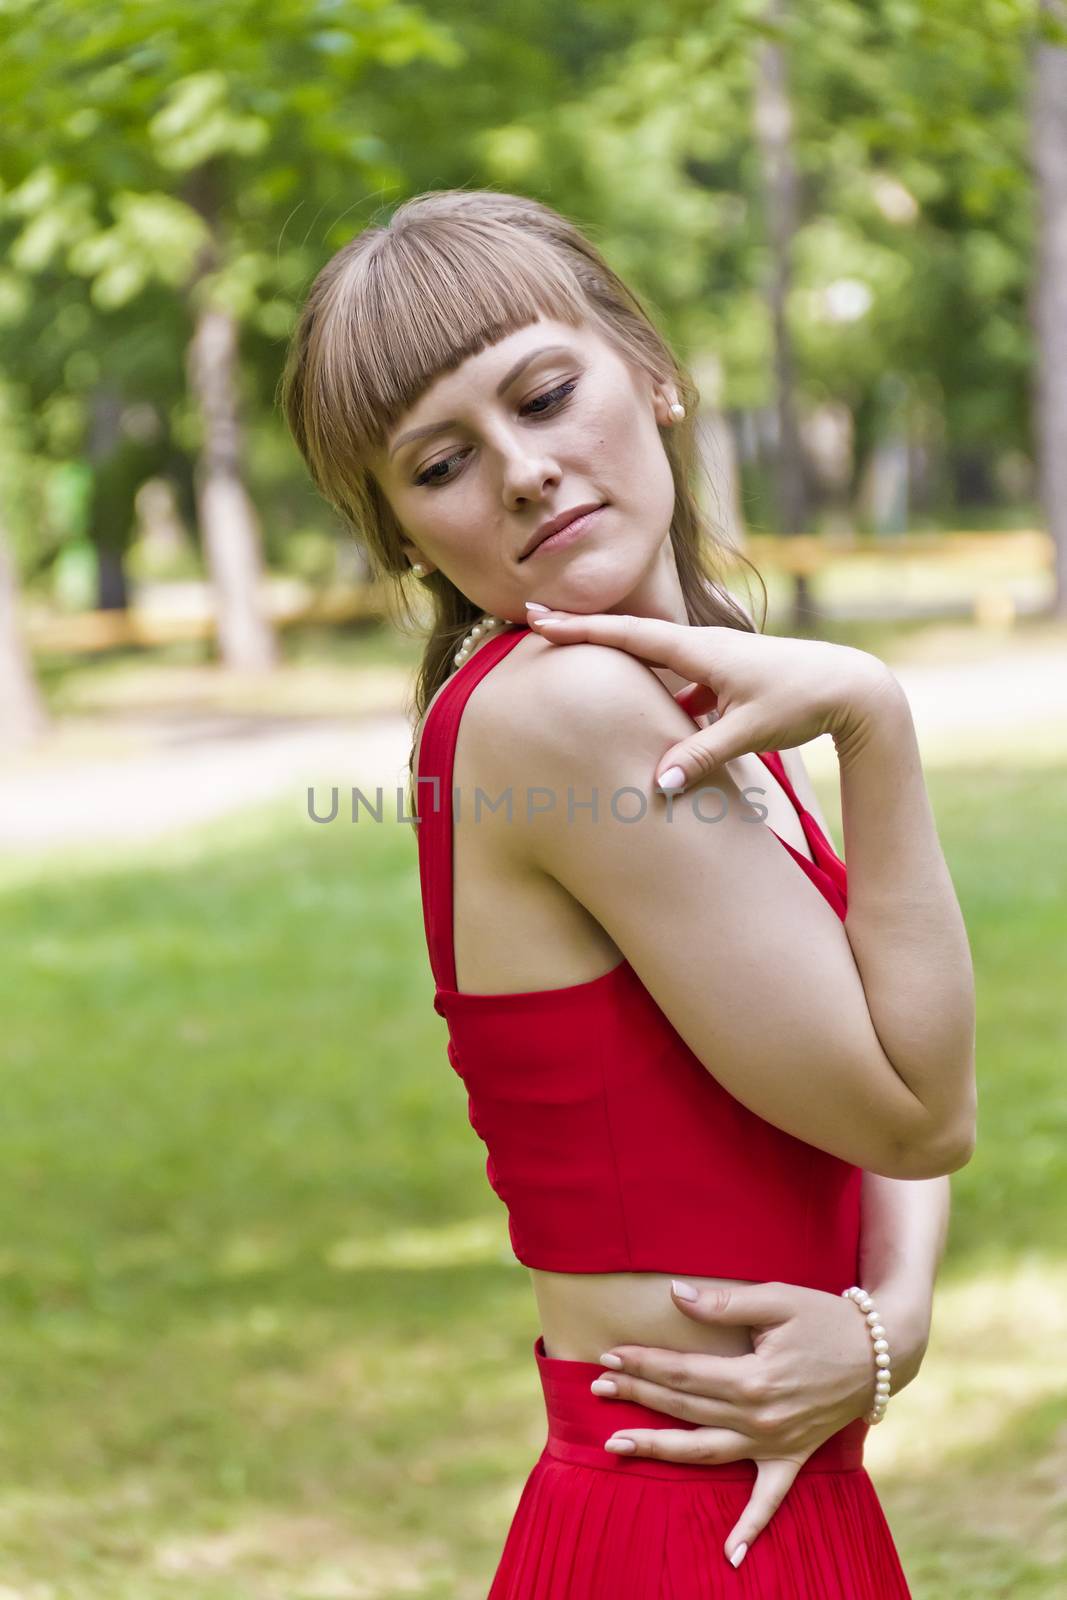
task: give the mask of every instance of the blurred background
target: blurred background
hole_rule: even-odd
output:
[[[393,1600],[483,1596],[545,1423],[531,1346],[538,1324],[432,1004],[412,829],[388,802],[405,769],[418,632],[399,626],[358,545],[312,488],[275,404],[287,336],[315,272],[346,241],[425,188],[490,186],[540,197],[578,221],[642,297],[697,377],[708,512],[767,582],[770,630],[859,644],[889,661],[912,701],[939,828],[970,932],[978,980],[981,1119],[978,1155],[954,1180],[953,1228],[926,1366],[871,1437],[867,1456],[918,1600],[1067,1593],[1067,1142],[1064,817],[1067,812],[1067,12],[1059,0],[582,0],[229,0],[212,9],[188,0],[6,0],[0,17],[0,887],[3,895],[0,1303],[0,1595],[5,1600]],[[841,844],[833,745],[821,738],[804,752]],[[385,822],[351,822],[352,785],[386,792]],[[739,564],[737,593],[761,607]]]

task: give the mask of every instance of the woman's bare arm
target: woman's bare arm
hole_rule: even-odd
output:
[[[906,701],[888,696],[871,717],[848,718],[838,744],[850,851],[850,914],[847,928],[769,830],[755,819],[725,769],[715,777],[724,803],[668,802],[651,788],[651,777],[666,747],[692,730],[692,722],[647,668],[622,651],[577,643],[564,651],[528,652],[505,697],[488,677],[472,698],[465,727],[493,793],[512,787],[520,810],[511,836],[518,864],[553,877],[598,919],[696,1056],[743,1104],[790,1133],[872,1171],[913,1179],[951,1171],[969,1158],[973,1136],[969,1099],[974,1039],[966,1037],[969,959],[958,910],[934,833]],[[898,896],[881,942],[878,914],[894,893]],[[859,936],[859,957],[850,942],[854,914]],[[533,790],[540,810],[524,809]]]
[[[923,776],[919,747],[908,701],[897,680],[889,673],[876,705],[841,736],[833,736],[839,763],[845,859],[848,871],[848,910],[845,926],[878,1037],[887,1057],[905,1071],[909,1083],[922,1086],[923,1105],[938,1125],[959,1129],[966,1123],[972,1151],[976,1110],[975,1075],[975,993],[972,961],[965,925],[941,846]],[[969,1088],[962,1120],[959,1111],[961,1082]]]
[[[859,791],[853,815],[862,815],[864,824],[850,846],[846,835],[845,858],[850,874],[848,933],[860,965],[863,948],[879,941],[879,962],[884,964],[886,936],[895,943],[894,965],[905,966],[907,981],[915,992],[941,992],[946,972],[957,974],[956,1004],[938,1017],[927,1038],[931,1049],[959,1047],[969,1037],[973,1049],[974,990],[970,954],[965,928],[942,855],[921,772],[918,748],[910,715],[901,731],[901,762],[899,771],[888,765]],[[782,752],[783,760],[802,804],[811,812],[828,838],[832,838],[799,749]],[[917,835],[898,826],[896,785],[903,782],[910,786],[913,804],[924,825]],[[916,962],[934,939],[942,952],[942,965],[930,974],[924,987]],[[902,856],[911,880],[919,883],[923,892],[918,900],[902,901],[900,867]],[[853,853],[862,848],[866,853],[856,872],[864,875],[864,895],[853,891]],[[915,918],[929,915],[934,908],[927,938],[913,942]],[[936,1005],[922,1011],[933,1025]],[[891,1055],[891,1036],[882,1040]],[[878,792],[879,778],[887,786]],[[886,912],[894,913],[887,924]]]
[[[867,1172],[863,1176],[861,1215],[861,1283],[875,1299],[892,1341],[894,1393],[911,1381],[920,1369],[929,1338],[934,1288],[947,1237],[950,1211],[950,1181],[947,1175],[923,1180],[901,1180]],[[831,831],[799,749],[780,752],[801,804],[814,816],[825,836],[833,842]]]
[[[871,1295],[886,1327],[892,1358],[892,1390],[894,1394],[916,1376],[925,1353],[930,1331],[934,1288],[947,1237],[950,1208],[950,1181],[947,1175],[924,1180],[899,1180],[865,1172],[862,1179],[860,1283]]]

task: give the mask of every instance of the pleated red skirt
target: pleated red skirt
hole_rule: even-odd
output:
[[[639,1405],[592,1395],[589,1384],[604,1371],[598,1364],[549,1358],[540,1335],[533,1346],[547,1409],[548,1439],[524,1486],[487,1600],[742,1600],[910,1600],[909,1590],[885,1516],[862,1459],[867,1426],[860,1418],[827,1440],[806,1462],[779,1509],[735,1571],[723,1553],[725,1540],[747,1503],[757,1471],[752,1460],[699,1466],[621,1456],[603,1450],[603,1440],[626,1426],[687,1428],[694,1425]]]

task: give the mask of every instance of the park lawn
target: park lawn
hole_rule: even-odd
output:
[[[0,1121],[3,1428],[0,1432],[0,1593],[54,1600],[438,1600],[483,1598],[523,1481],[543,1441],[543,1411],[531,1348],[538,1322],[526,1275],[508,1252],[504,1211],[484,1181],[484,1149],[467,1124],[465,1091],[448,1064],[423,942],[414,839],[405,824],[311,826],[289,801],[144,847],[9,863],[2,870],[7,937],[0,989],[5,1028],[5,1116]],[[1067,1432],[1061,1353],[1067,1328],[1067,1105],[1063,1083],[1067,902],[1061,836],[1067,801],[1067,763],[1021,774],[931,765],[927,778],[972,941],[978,975],[982,1104],[980,1153],[954,1180],[955,1219],[934,1337],[924,1370],[870,1437],[868,1460],[919,1600],[1056,1595],[1067,1583],[1063,1496]]]

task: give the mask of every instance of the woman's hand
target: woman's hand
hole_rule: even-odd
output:
[[[758,1473],[749,1502],[723,1545],[735,1566],[781,1504],[804,1462],[826,1439],[872,1408],[875,1382],[872,1348],[865,1321],[852,1303],[841,1296],[782,1282],[700,1289],[692,1302],[673,1292],[673,1303],[697,1322],[749,1326],[754,1349],[750,1355],[724,1356],[638,1345],[613,1345],[604,1375],[617,1385],[613,1398],[626,1399],[702,1426],[688,1429],[622,1429],[611,1438],[635,1441],[630,1455],[690,1463],[716,1463],[741,1459],[754,1459]],[[893,1393],[915,1374],[926,1344],[923,1338],[886,1321],[893,1363]],[[872,1290],[880,1312],[889,1317]]]
[[[691,682],[675,698],[692,717],[713,709],[718,719],[665,752],[657,773],[657,784],[673,768],[681,768],[684,782],[676,776],[665,787],[676,793],[729,760],[746,753],[795,748],[827,732],[843,738],[873,698],[898,686],[889,668],[870,652],[820,641],[777,637],[721,626],[686,626],[658,619],[607,613],[587,615],[551,611],[529,613],[529,624],[552,643],[593,642],[626,650],[651,666],[667,667]]]

